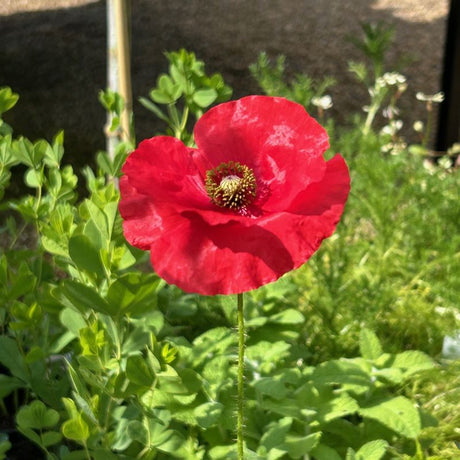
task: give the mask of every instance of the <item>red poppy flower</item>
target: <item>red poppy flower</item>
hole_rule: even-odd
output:
[[[208,295],[240,293],[257,288],[302,265],[319,247],[323,239],[332,234],[341,216],[349,191],[349,173],[345,162],[339,154],[326,162],[322,155],[329,145],[326,132],[300,105],[281,98],[261,96],[250,96],[238,100],[218,105],[204,114],[195,126],[194,135],[197,148],[189,148],[176,138],[161,136],[146,140],[127,158],[120,183],[121,199],[119,208],[124,221],[124,235],[132,245],[151,252],[151,261],[156,272],[168,282],[186,291]]]

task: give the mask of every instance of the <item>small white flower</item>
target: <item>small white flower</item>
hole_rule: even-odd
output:
[[[389,118],[393,118],[393,116],[398,115],[400,111],[397,107],[389,106],[385,108],[384,108],[382,112],[384,117]]]
[[[424,127],[424,123],[422,121],[418,120],[414,122],[413,127],[414,131],[418,132],[419,133],[423,132]]]
[[[394,147],[393,143],[390,142],[390,143],[383,145],[381,148],[382,153],[389,153],[393,148]]]
[[[384,134],[394,135],[395,134],[402,128],[403,124],[404,123],[400,120],[394,120],[389,123],[389,124],[385,126],[381,129],[381,133]]]
[[[405,83],[406,81],[406,77],[396,72],[387,72],[381,77],[384,83],[388,86],[400,85]]]
[[[417,92],[416,95],[417,100],[428,102],[434,102],[439,103],[443,102],[444,98],[444,94],[443,92],[439,92],[432,95],[427,95],[421,92]]]
[[[327,95],[320,97],[313,97],[311,103],[312,101],[312,104],[324,110],[326,110],[332,107],[333,103],[332,102],[331,96]]]
[[[423,161],[423,165],[424,167],[430,175],[432,175],[436,172],[436,168],[435,166],[431,160],[426,159]]]
[[[439,159],[438,164],[438,165],[444,169],[450,169],[452,166],[452,161],[449,157],[445,156]]]

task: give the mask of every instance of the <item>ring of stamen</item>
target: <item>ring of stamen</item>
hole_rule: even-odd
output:
[[[241,210],[245,208],[254,201],[256,194],[256,182],[254,174],[250,168],[237,162],[230,161],[230,162],[220,164],[218,167],[207,171],[205,184],[206,190],[212,202],[218,206],[229,208],[236,211]]]

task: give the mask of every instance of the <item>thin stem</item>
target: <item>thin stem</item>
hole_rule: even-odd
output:
[[[237,425],[237,438],[238,460],[244,460],[243,428],[244,420],[244,363],[245,331],[243,307],[243,294],[238,294],[238,338],[239,336],[238,345],[238,402]]]

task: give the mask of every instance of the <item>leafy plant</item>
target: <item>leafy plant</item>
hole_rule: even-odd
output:
[[[309,112],[312,108],[314,98],[321,98],[329,87],[333,86],[337,82],[331,77],[326,77],[320,81],[316,81],[308,76],[303,74],[297,74],[291,81],[286,81],[285,74],[285,56],[281,55],[277,58],[275,63],[272,64],[266,53],[263,52],[259,54],[257,62],[252,64],[250,68],[251,73],[265,93],[270,96],[280,96],[302,104]]]
[[[158,77],[157,86],[151,90],[149,94],[150,100],[143,97],[139,99],[142,105],[152,112],[160,119],[167,123],[168,128],[166,132],[171,135],[180,139],[189,144],[193,143],[192,135],[187,130],[189,112],[195,116],[195,120],[199,119],[205,110],[215,103],[228,100],[231,95],[231,88],[225,84],[221,75],[217,73],[210,76],[205,74],[203,61],[197,60],[194,53],[181,49],[180,51],[165,53],[169,63],[169,74],[163,74]],[[157,104],[166,105],[166,113],[159,108]]]

